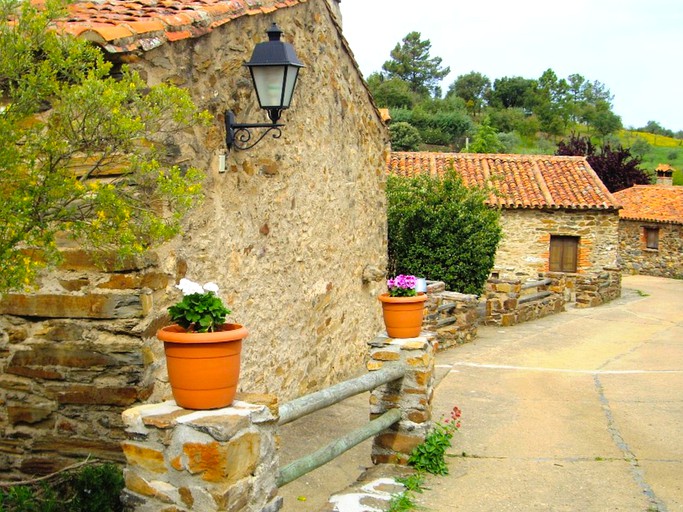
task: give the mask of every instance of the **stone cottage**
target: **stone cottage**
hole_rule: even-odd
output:
[[[183,276],[199,282],[215,281],[233,312],[228,320],[244,324],[251,331],[243,350],[240,390],[277,394],[282,401],[345,379],[360,367],[367,341],[381,330],[381,310],[376,296],[383,291],[386,250],[385,154],[389,136],[342,32],[339,0],[171,0],[163,2],[105,0],[71,4],[64,29],[99,46],[114,64],[129,63],[150,85],[167,82],[189,89],[197,105],[214,115],[213,124],[183,134],[172,143],[179,149],[177,163],[188,162],[206,170],[206,200],[191,215],[182,236],[142,258],[101,269],[79,247],[64,247],[64,264],[45,276],[35,293],[5,295],[0,302],[0,472],[46,474],[88,454],[120,460],[121,411],[136,402],[161,400],[169,397],[162,346],[154,337],[157,328],[167,322],[166,307],[180,298],[173,285]],[[303,63],[291,108],[283,114],[281,139],[266,138],[252,150],[226,152],[223,112],[231,109],[241,123],[268,122],[260,108],[247,69],[242,66],[273,21],[277,23]]]
[[[683,186],[659,185],[637,185],[614,193],[614,197],[622,204],[623,208],[620,212],[619,243],[620,243],[619,262],[625,272],[673,278],[683,278]]]
[[[414,176],[420,174],[439,176],[452,167],[462,177],[466,185],[490,189],[487,205],[501,209],[503,236],[496,255],[494,272],[499,278],[532,279],[545,272],[582,273],[601,272],[603,268],[616,266],[618,241],[618,204],[584,158],[563,156],[496,154],[392,152],[387,158],[387,173],[403,176]]]

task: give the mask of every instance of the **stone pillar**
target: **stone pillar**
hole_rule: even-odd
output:
[[[122,497],[127,510],[141,512],[219,511],[236,512],[276,512],[282,508],[282,498],[277,496],[276,478],[279,464],[275,438],[278,415],[276,398],[265,395],[238,395],[238,399],[229,407],[215,410],[193,411],[180,408],[172,401],[159,404],[142,405],[127,410],[122,414],[128,439],[121,444],[128,463],[124,471],[126,486]]]
[[[401,412],[401,420],[379,434],[374,438],[371,457],[374,464],[386,463],[407,464],[411,452],[415,447],[423,442],[432,424],[432,405],[434,378],[435,352],[434,334],[422,333],[421,337],[405,339],[393,339],[381,334],[369,344],[369,358],[367,365],[368,371],[376,371],[388,365],[403,365],[408,370],[404,378],[379,387],[371,392],[370,401],[370,415],[372,420],[392,408],[399,408]]]

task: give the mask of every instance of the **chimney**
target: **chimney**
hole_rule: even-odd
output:
[[[657,185],[673,185],[672,178],[674,169],[670,165],[666,164],[659,164],[656,169],[657,177]]]

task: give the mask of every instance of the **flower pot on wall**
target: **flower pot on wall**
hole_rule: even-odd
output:
[[[249,333],[241,324],[223,324],[219,330],[204,333],[188,332],[178,325],[174,324],[160,329],[156,337],[164,343],[169,378],[174,398],[178,406],[189,409],[214,409],[229,406],[233,401],[236,392],[240,368],[240,357],[242,341]]]
[[[388,336],[392,338],[410,338],[419,336],[422,325],[424,309],[424,303],[427,299],[427,294],[420,294],[416,296],[408,297],[392,297],[387,293],[379,295],[379,299],[382,303],[384,321]]]

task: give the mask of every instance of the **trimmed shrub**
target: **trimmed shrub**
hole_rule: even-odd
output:
[[[442,178],[421,175],[411,178],[389,176],[387,183],[389,254],[390,274],[411,274],[445,282],[449,289],[465,293],[480,293],[494,263],[496,250],[501,237],[500,212],[484,203],[488,193],[480,189],[466,187],[457,173],[450,169]]]

